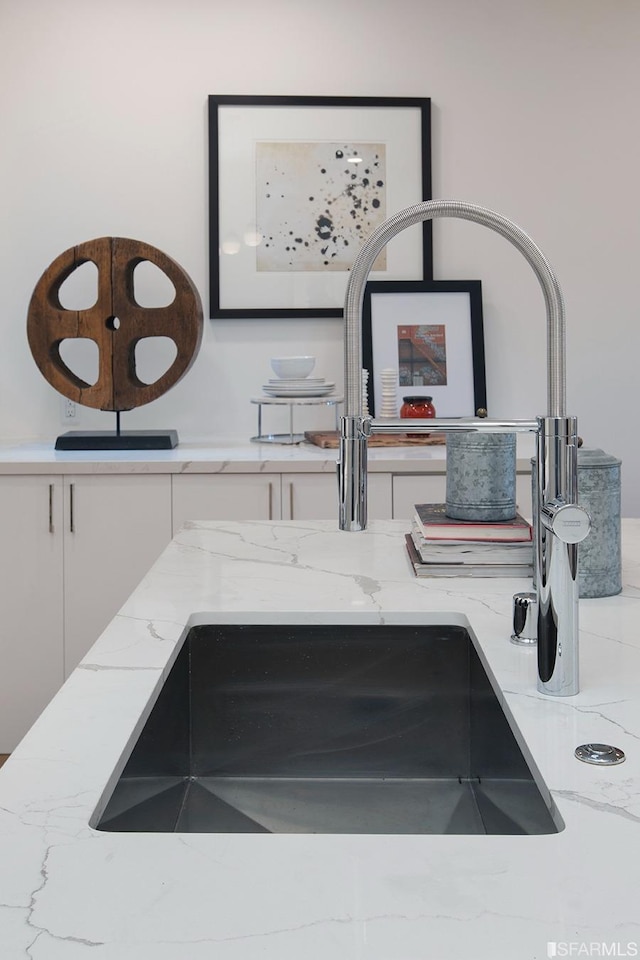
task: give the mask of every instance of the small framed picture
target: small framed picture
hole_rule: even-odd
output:
[[[382,415],[382,371],[392,369],[394,373],[396,417],[405,396],[431,397],[438,417],[452,418],[474,416],[479,408],[486,408],[486,384],[481,281],[369,281],[365,289],[363,316],[363,367],[369,371],[368,386],[369,412],[374,417]]]

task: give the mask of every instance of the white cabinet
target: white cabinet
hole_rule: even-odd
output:
[[[0,551],[0,595],[3,615],[0,636],[0,752],[9,752],[26,732],[69,673],[84,656],[171,538],[171,488],[169,476],[99,475],[58,476],[8,475],[0,477],[2,536]]]
[[[419,475],[394,475],[392,483],[393,495],[393,519],[409,520],[414,516],[414,504],[428,502],[441,503],[445,501],[446,491],[446,477],[444,473],[431,473]]]
[[[532,518],[532,484],[531,469],[528,471],[518,471],[516,475],[516,502],[520,513],[531,522]]]
[[[2,544],[0,548],[0,601],[2,618],[0,629],[0,752],[9,752],[27,731],[63,682],[63,601],[62,490],[62,479],[43,475],[27,476],[18,475],[0,477],[0,515]]]
[[[269,474],[184,474],[173,476],[173,529],[174,535],[187,520],[275,520],[334,519],[338,523],[338,498],[337,475],[334,471],[324,472]],[[370,518],[389,519],[392,515],[391,474],[371,474],[368,478],[368,510]]]
[[[325,519],[338,521],[339,508],[337,472],[323,474],[315,473],[282,474],[282,519],[302,520],[307,519]],[[391,474],[368,474],[368,516],[373,519],[390,519],[392,515]]]
[[[281,486],[279,474],[244,473],[240,474],[199,474],[175,474],[172,483],[173,531],[174,535],[187,520],[281,520]]]
[[[117,612],[171,539],[171,476],[159,475],[132,475],[81,475],[65,477],[64,518],[64,669],[66,677],[73,670]]]

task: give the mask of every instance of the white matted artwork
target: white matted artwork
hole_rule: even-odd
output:
[[[430,132],[430,100],[422,98],[209,97],[209,126],[210,316],[219,317],[341,316],[351,266],[366,239],[388,216],[431,197]],[[431,223],[424,221],[402,232],[375,262],[373,279],[427,279],[432,276]]]
[[[310,142],[256,142],[256,222],[261,241],[256,247],[256,270],[261,271],[348,271],[364,239],[386,219],[386,148],[384,143],[351,143],[326,141]],[[376,270],[386,270],[386,247],[374,266]]]
[[[374,418],[382,405],[382,370],[392,369],[396,372],[395,386],[398,411],[405,396],[431,397],[438,417],[465,417],[475,415],[478,409],[486,407],[486,390],[481,285],[480,281],[373,282],[366,285],[363,316],[363,364],[370,372],[369,408]]]

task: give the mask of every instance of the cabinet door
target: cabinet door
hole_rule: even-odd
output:
[[[277,473],[272,475],[248,473],[244,474],[194,474],[173,476],[172,487],[173,527],[174,535],[187,520],[276,520],[281,518],[280,495],[280,477]]]
[[[527,472],[523,471],[516,474],[516,502],[520,513],[531,522],[532,516],[532,484],[531,469]]]
[[[117,612],[171,539],[171,479],[169,475],[132,475],[68,476],[65,481],[64,516],[64,598],[65,606],[64,629],[64,657],[65,677],[73,670]]]
[[[21,475],[0,477],[0,519],[2,534],[0,553],[0,599],[2,618],[0,629],[0,752],[11,752],[62,684],[63,588],[62,480],[47,476]]]
[[[283,519],[303,520],[308,519],[326,519],[338,521],[339,506],[337,473],[284,474],[282,478],[282,513]],[[368,496],[368,518],[373,519],[390,519],[392,515],[391,475],[370,473],[367,478]]]
[[[413,517],[415,504],[427,502],[444,503],[446,496],[446,475],[442,472],[417,475],[393,475],[393,519],[409,520]]]

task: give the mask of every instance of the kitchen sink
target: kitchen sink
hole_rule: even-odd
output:
[[[210,624],[191,628],[96,826],[101,831],[156,832],[411,834],[551,834],[563,827],[544,784],[536,781],[497,698],[467,630],[459,626],[419,625],[239,625]]]

